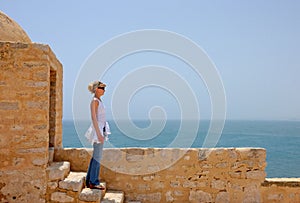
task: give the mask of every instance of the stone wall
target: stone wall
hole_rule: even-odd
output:
[[[5,42],[0,42],[0,145],[0,202],[25,202],[30,199],[33,202],[44,202],[46,191],[46,169],[48,162],[48,153],[49,145],[56,147],[62,147],[62,66],[51,50],[48,45]],[[49,131],[54,131],[52,141],[54,143],[49,143]],[[51,81],[50,77],[50,73],[55,74],[56,81]],[[51,85],[55,86],[55,91],[49,89]],[[49,115],[55,115],[50,119]]]
[[[277,203],[299,203],[300,201],[300,178],[267,178],[262,185],[261,189],[262,197],[263,197],[262,202]]]
[[[124,190],[127,200],[140,200],[144,203],[151,202],[261,202],[263,198],[261,195],[261,184],[265,181],[266,151],[260,148],[226,148],[204,149],[167,149],[145,148],[125,148],[123,149],[104,149],[101,173],[101,178],[107,182],[107,187],[111,189]],[[70,161],[72,171],[86,171],[87,169],[92,149],[56,149],[55,154],[55,161]]]

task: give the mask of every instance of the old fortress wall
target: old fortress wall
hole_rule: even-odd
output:
[[[86,172],[91,155],[91,149],[62,148],[62,75],[63,71],[62,65],[48,45],[33,43],[19,25],[0,11],[0,202],[89,202],[77,199],[84,186],[84,174],[74,183],[76,187],[65,180],[69,174],[76,174],[76,172]],[[266,179],[266,150],[261,148],[172,149],[142,148],[125,148],[123,149],[104,149],[101,174],[101,179],[105,180],[109,189],[125,191],[125,201],[138,200],[143,203],[160,202],[243,202],[247,203],[262,202],[288,202],[295,203],[300,202],[300,178],[272,179]]]

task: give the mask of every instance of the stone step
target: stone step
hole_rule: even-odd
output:
[[[81,192],[79,196],[79,203],[100,203],[100,201],[104,192],[100,190],[87,188],[84,188]]]
[[[48,181],[62,180],[69,174],[70,170],[70,162],[63,161],[65,162],[53,162],[48,166],[46,170],[48,179]]]
[[[79,203],[83,203],[87,202],[92,203],[90,202],[94,203],[95,202],[100,203],[100,201],[104,196],[106,192],[106,188],[105,190],[92,189],[88,188],[84,188],[81,192],[79,196]],[[106,187],[106,182],[101,181],[100,183]]]
[[[55,192],[51,194],[51,202],[64,203],[70,202],[74,202],[75,200],[74,198],[70,196],[63,192]]]
[[[101,199],[101,203],[123,203],[124,201],[124,193],[123,191],[119,191],[107,190],[102,200]]]
[[[125,203],[143,203],[140,201],[125,201]]]
[[[82,190],[82,189],[85,185],[85,181],[86,173],[84,172],[70,172],[68,176],[63,180],[59,181],[59,188],[71,191],[78,192]]]

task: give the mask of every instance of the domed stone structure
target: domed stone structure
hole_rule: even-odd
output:
[[[30,39],[24,30],[13,20],[7,16],[7,15],[0,11],[0,41],[20,42],[27,43],[31,43],[31,41]]]
[[[32,43],[25,31],[13,20],[0,11],[0,161],[0,202],[30,202],[41,203],[50,202],[50,188],[47,187],[49,174],[47,167],[52,161],[49,154],[53,154],[54,148],[62,148],[62,83],[63,67],[48,45],[36,43]]]

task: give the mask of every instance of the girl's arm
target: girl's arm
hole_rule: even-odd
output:
[[[97,119],[97,111],[99,104],[99,102],[95,100],[94,99],[91,103],[91,116],[93,125],[97,135],[98,139],[100,143],[104,143],[104,138],[101,133],[99,127]]]

